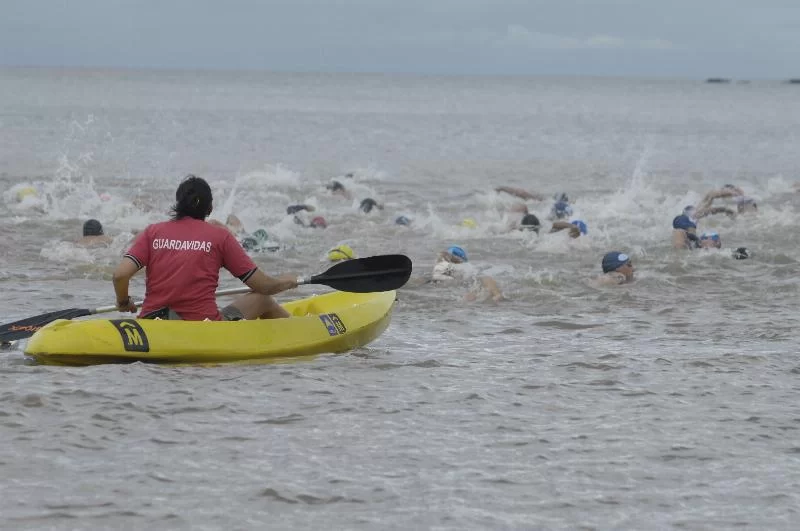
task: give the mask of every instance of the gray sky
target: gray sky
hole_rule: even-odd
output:
[[[776,78],[800,77],[800,0],[108,0],[0,0],[0,65],[106,66],[125,67],[256,69],[299,71],[348,71],[462,74],[584,75],[618,76]]]

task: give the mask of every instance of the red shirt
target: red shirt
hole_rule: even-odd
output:
[[[233,275],[244,281],[256,270],[256,266],[232,234],[225,228],[192,218],[186,217],[181,219],[168,221],[149,225],[138,237],[125,255],[141,267],[146,267],[146,293],[140,316],[167,306],[176,312],[185,320],[222,319],[216,301],[215,291],[218,285],[220,268],[224,267]]]

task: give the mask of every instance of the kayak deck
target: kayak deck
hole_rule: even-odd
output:
[[[334,292],[289,302],[281,305],[293,316],[287,319],[236,321],[180,321],[131,319],[56,320],[32,335],[23,352],[42,364],[83,366],[97,364],[142,362],[167,364],[249,362],[281,358],[343,352],[368,344],[380,335],[389,324],[396,293],[390,292],[357,293]]]

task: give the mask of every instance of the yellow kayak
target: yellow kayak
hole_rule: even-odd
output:
[[[235,321],[181,321],[133,319],[56,320],[37,331],[28,341],[23,353],[43,364],[80,366],[109,363],[128,363],[138,361],[154,363],[207,363],[244,362],[277,358],[343,352],[368,344],[388,327],[396,291],[372,293],[334,292],[286,303],[282,306],[293,316],[287,319]]]

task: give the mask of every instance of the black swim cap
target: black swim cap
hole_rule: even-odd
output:
[[[326,185],[326,189],[336,192],[335,191],[343,190],[345,189],[344,185],[340,182],[336,180],[332,180],[331,184]]]
[[[521,221],[521,229],[526,230],[533,230],[538,234],[540,228],[540,224],[539,220],[535,215],[531,214],[526,214]]]
[[[210,187],[207,182],[203,179],[190,174],[181,183],[176,192],[176,202],[171,211],[173,220],[177,220],[185,217],[189,217],[200,220],[204,220],[211,212],[213,199]]]
[[[89,219],[84,223],[83,228],[83,236],[99,236],[104,234],[102,225],[98,220],[94,219]]]
[[[359,208],[365,213],[369,213],[374,207],[378,206],[377,202],[371,198],[366,198],[362,200]]]

